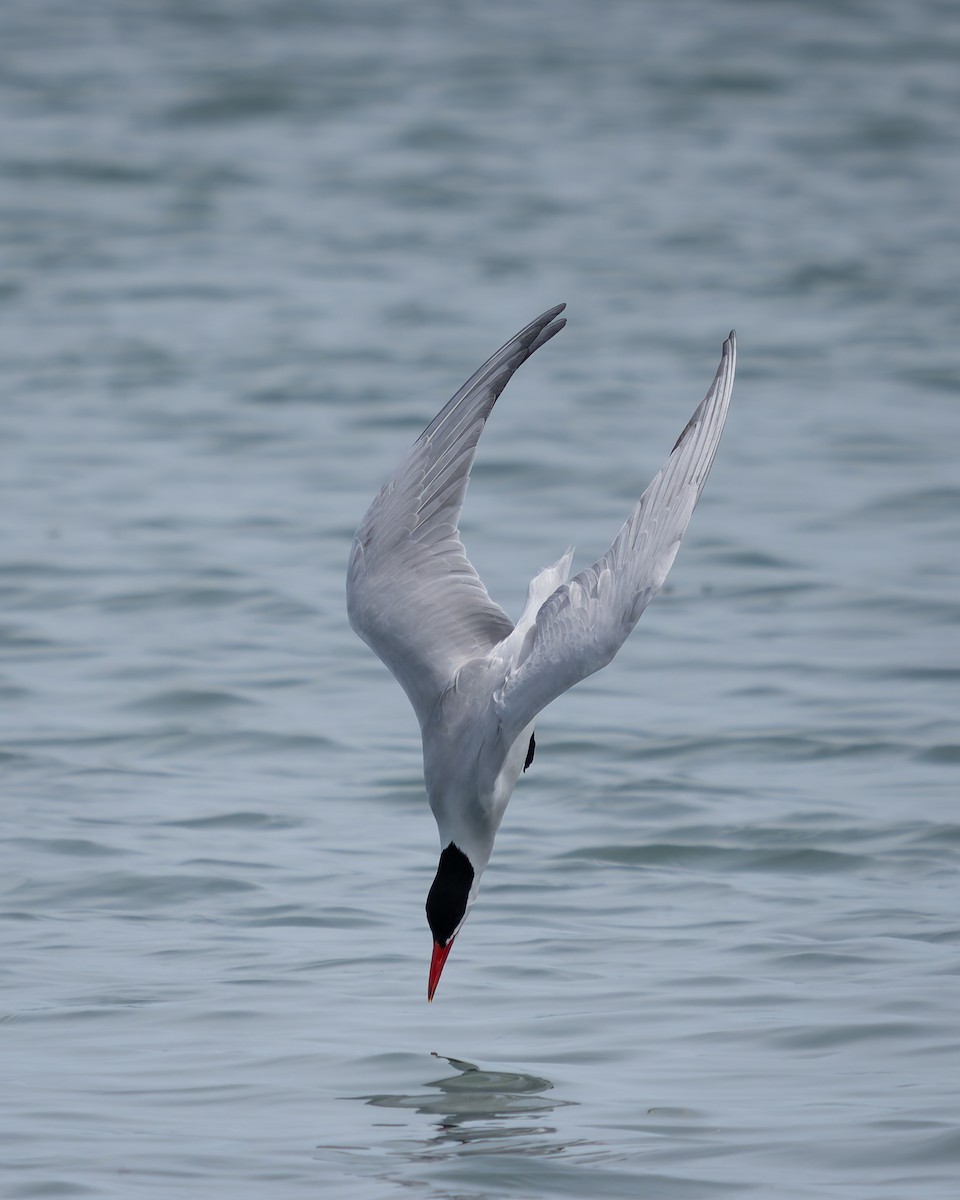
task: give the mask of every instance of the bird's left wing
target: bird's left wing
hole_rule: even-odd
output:
[[[491,599],[469,560],[459,537],[458,522],[479,437],[503,388],[520,365],[563,327],[562,304],[542,314],[511,339],[470,378],[427,427],[396,472],[377,495],[363,519],[354,540],[347,576],[347,605],[351,626],[385,663],[403,687],[422,724],[460,665],[472,656],[483,655],[512,631],[513,623]]]
[[[609,663],[664,582],[712,464],[726,418],[734,380],[736,356],[735,336],[733,331],[723,345],[722,358],[710,390],[681,435],[664,467],[649,485],[608,552],[594,564],[557,588],[543,603],[494,696],[493,707],[500,733],[496,755],[504,755],[518,735],[548,703],[583,679]]]

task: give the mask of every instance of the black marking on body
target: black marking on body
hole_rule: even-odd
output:
[[[463,920],[475,874],[469,859],[455,844],[450,843],[441,853],[437,872],[426,901],[426,911],[429,925],[435,942],[442,947],[446,946]]]
[[[536,745],[535,740],[535,736],[532,732],[523,768],[523,772],[524,774],[534,761]]]

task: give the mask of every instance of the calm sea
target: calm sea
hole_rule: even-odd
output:
[[[0,1196],[494,1200],[513,1198],[954,1200],[960,1188],[960,242],[960,8],[952,2],[357,0],[4,0],[0,24]],[[530,575],[575,542],[578,570],[605,549],[708,386],[728,328],[740,333],[740,378],[715,469],[669,582],[613,665],[555,704],[538,722],[538,757],[512,800],[484,886],[431,1007],[424,1002],[430,941],[422,906],[436,863],[436,830],[423,795],[417,726],[401,691],[346,625],[342,587],[351,534],[373,493],[442,402],[516,328],[563,300],[570,326],[517,374],[486,431],[464,516],[464,541],[494,596],[516,616]]]

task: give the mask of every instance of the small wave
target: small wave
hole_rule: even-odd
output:
[[[187,903],[227,894],[257,891],[257,885],[233,877],[171,873],[154,875],[130,872],[116,871],[81,877],[59,884],[29,881],[15,887],[7,894],[30,902],[39,908],[58,907],[123,908],[137,914],[145,908],[158,908]]]
[[[148,697],[123,704],[124,709],[159,714],[180,713],[192,713],[222,709],[226,707],[255,704],[255,702],[234,692],[209,689],[192,689],[182,688],[162,691]]]
[[[937,765],[960,765],[960,744],[942,744],[929,747],[915,756],[917,761]]]
[[[49,838],[18,837],[10,839],[8,844],[18,846],[29,850],[75,858],[87,858],[106,857],[124,854],[126,851],[87,839],[69,838]]]
[[[823,874],[855,870],[872,861],[866,856],[815,847],[766,848],[729,847],[699,843],[649,843],[629,845],[603,845],[583,848],[563,855],[565,859],[608,863],[617,865],[647,867],[677,867],[768,872],[791,875]]]
[[[209,816],[156,822],[159,825],[195,829],[283,829],[297,826],[301,822],[271,814],[252,811],[238,811]]]

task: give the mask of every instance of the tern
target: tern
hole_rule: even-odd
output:
[[[492,599],[466,555],[457,527],[479,438],[499,396],[517,368],[564,327],[563,303],[540,315],[497,351],[455,394],[430,423],[366,511],[353,542],[347,576],[347,607],[351,626],[392,672],[412,704],[421,728],[426,793],[439,829],[441,854],[425,906],[433,943],[427,998],[432,1000],[450,950],[474,902],[506,807],[520,775],[533,762],[535,718],[551,701],[610,662],[667,576],[714,459],[731,398],[736,364],[736,334],[729,333],[712,386],[681,434],[662,469],[642,495],[606,554],[571,579],[572,548],[531,580],[522,612],[515,625]]]

